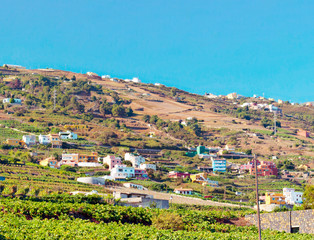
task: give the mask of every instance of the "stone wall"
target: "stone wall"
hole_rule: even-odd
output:
[[[282,212],[270,213],[265,213],[260,215],[261,223],[261,229],[271,229],[291,233],[292,228],[298,227],[300,233],[309,233],[314,234],[314,209],[309,210],[293,211]],[[257,214],[252,214],[254,215],[249,215],[245,216],[246,220],[252,224],[257,226]]]

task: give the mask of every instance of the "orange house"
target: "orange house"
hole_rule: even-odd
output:
[[[276,204],[281,205],[285,204],[285,197],[282,193],[266,192],[265,197],[265,203],[268,204]]]
[[[25,142],[21,140],[17,139],[7,139],[5,143],[6,144],[10,145],[11,146],[23,146],[23,147],[25,146]]]

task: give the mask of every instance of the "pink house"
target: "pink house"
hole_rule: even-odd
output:
[[[187,172],[184,173],[172,171],[168,173],[168,177],[171,178],[189,178],[190,176],[191,175]]]
[[[103,164],[107,164],[109,166],[109,170],[113,169],[116,165],[121,165],[122,163],[121,158],[117,157],[113,155],[109,155],[103,158]]]
[[[146,170],[142,169],[135,169],[135,177],[137,178],[146,179],[148,178],[148,174],[147,174]]]

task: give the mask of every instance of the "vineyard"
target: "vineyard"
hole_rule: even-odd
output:
[[[76,181],[77,177],[83,176],[83,175],[70,172],[62,171],[49,168],[40,167],[36,166],[20,166],[4,165],[0,165],[0,176],[6,177],[5,185],[8,191],[15,186],[19,189],[35,189],[42,193],[49,192],[58,192],[83,191],[87,191],[96,190],[99,192],[107,192],[103,187],[95,185],[95,186],[84,184]]]
[[[254,226],[241,226],[233,225],[231,221],[253,212],[253,210],[245,209],[232,209],[213,207],[205,207],[191,206],[187,208],[183,205],[174,205],[168,210],[116,206],[100,201],[97,196],[92,196],[86,197],[78,195],[72,196],[65,194],[54,194],[44,197],[26,197],[14,198],[2,196],[0,200],[0,239],[257,239],[257,228]],[[266,230],[262,232],[264,239],[312,239],[312,235],[308,234],[293,234],[283,233],[276,231]],[[227,222],[232,224],[225,224]]]

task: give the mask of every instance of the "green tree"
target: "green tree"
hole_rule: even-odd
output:
[[[307,185],[306,184],[305,190],[303,196],[303,203],[302,205],[303,209],[314,209],[314,185],[309,185],[311,184]]]
[[[143,116],[143,121],[147,123],[150,122],[150,116],[146,114],[146,115]]]
[[[133,116],[134,112],[133,114],[133,111],[131,107],[128,107],[126,111],[127,116],[129,117]]]
[[[112,115],[115,117],[124,117],[126,116],[126,112],[124,107],[120,105],[117,105],[115,104],[112,109]]]

